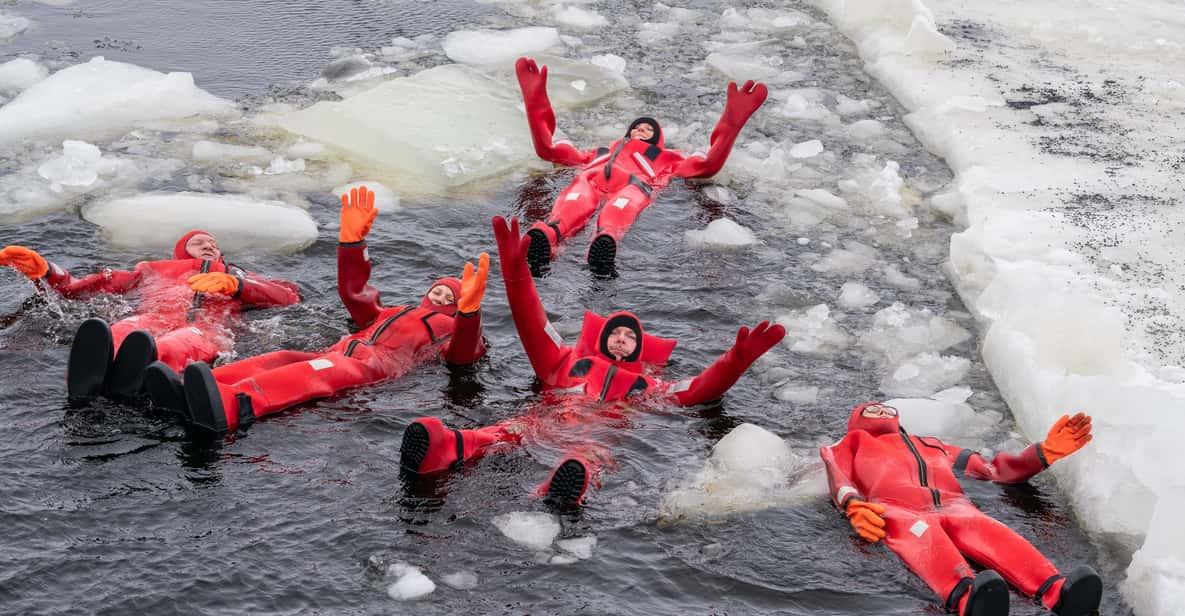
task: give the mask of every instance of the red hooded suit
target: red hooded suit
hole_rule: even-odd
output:
[[[997,572],[1027,596],[1036,596],[1047,608],[1055,605],[1064,582],[1057,569],[1021,535],[978,510],[962,491],[957,478],[962,477],[1005,483],[1024,482],[1047,467],[1039,444],[1031,445],[1018,455],[999,453],[989,462],[975,452],[941,442],[936,438],[912,436],[899,426],[897,417],[864,417],[862,404],[852,412],[846,436],[835,445],[821,448],[834,504],[844,512],[854,499],[884,505],[885,544],[934,590],[953,611],[969,588],[973,574],[963,555]]]
[[[454,364],[472,363],[484,355],[485,347],[482,335],[480,311],[458,314],[456,304],[435,306],[426,295],[418,305],[383,306],[377,290],[368,284],[371,268],[365,242],[338,245],[339,295],[354,321],[362,330],[341,340],[321,353],[278,351],[227,364],[211,371],[214,382],[205,386],[217,389],[225,424],[221,424],[218,411],[214,413],[213,425],[206,427],[216,432],[233,431],[252,422],[255,418],[275,413],[302,402],[332,395],[345,389],[400,377],[415,366],[437,355]],[[441,284],[449,287],[457,299],[461,294],[461,282],[453,277],[435,281],[428,291]],[[189,395],[191,373],[186,373],[186,390]]]
[[[66,297],[81,297],[97,293],[137,294],[140,301],[135,314],[110,325],[116,351],[131,331],[146,330],[154,336],[159,359],[175,370],[182,370],[190,361],[212,361],[218,352],[229,350],[232,341],[226,329],[227,320],[245,306],[281,306],[293,304],[300,300],[297,286],[289,281],[263,278],[222,260],[215,261],[192,258],[185,249],[188,239],[205,231],[195,230],[184,234],[175,245],[172,260],[139,262],[131,271],[106,270],[77,279],[52,262],[43,283]],[[195,274],[208,272],[228,273],[239,279],[239,291],[233,296],[193,292],[186,281]]]

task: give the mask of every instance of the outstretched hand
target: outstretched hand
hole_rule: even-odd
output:
[[[846,514],[851,524],[860,536],[870,542],[875,543],[886,537],[885,522],[881,514],[885,513],[885,506],[860,500],[851,500],[848,505]]]
[[[750,80],[738,89],[736,82],[730,82],[728,86],[725,114],[729,121],[737,126],[743,125],[749,118],[764,102],[768,95],[768,88],[763,84]]]
[[[375,206],[375,193],[364,186],[352,188],[348,193],[343,193],[341,197],[342,204],[340,218],[340,226],[339,241],[343,243],[354,243],[361,242],[369,232],[378,212]]]
[[[1050,464],[1079,450],[1092,440],[1092,420],[1090,416],[1080,412],[1071,417],[1067,415],[1062,416],[1049,431],[1046,438],[1041,444],[1041,449],[1046,461]]]
[[[741,327],[738,332],[735,343],[732,349],[735,359],[743,364],[745,369],[785,337],[786,331],[782,325],[770,325],[770,321],[763,321],[751,330],[747,327]]]
[[[11,245],[0,250],[0,266],[11,266],[19,271],[31,280],[36,280],[45,276],[48,272],[48,263],[34,250],[18,245]]]
[[[472,262],[466,262],[463,272],[460,297],[457,301],[458,311],[463,314],[469,314],[478,311],[486,290],[489,266],[489,254],[484,252],[479,255],[479,261],[476,271]]]
[[[530,274],[526,258],[531,238],[521,234],[518,219],[512,218],[509,222],[501,216],[495,216],[492,221],[502,271],[504,280],[518,279],[524,276],[529,278]]]
[[[532,58],[520,57],[515,64],[516,75],[525,99],[529,101],[540,96],[546,98],[547,65],[538,66]]]

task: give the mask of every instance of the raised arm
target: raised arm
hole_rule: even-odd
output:
[[[550,162],[571,166],[577,166],[586,164],[595,158],[595,151],[580,151],[567,142],[553,142],[556,120],[546,89],[547,66],[537,66],[534,60],[523,57],[517,60],[515,67],[526,110],[526,115],[536,152],[539,157]]]
[[[786,331],[782,325],[772,325],[767,321],[763,321],[750,331],[748,327],[740,327],[734,346],[725,353],[694,379],[681,381],[673,385],[669,391],[681,405],[690,406],[718,399],[737,382],[743,373],[762,355],[784,338]]]
[[[555,387],[563,376],[563,359],[571,349],[562,345],[560,337],[548,320],[544,308],[538,295],[526,259],[530,238],[521,235],[517,219],[512,219],[509,224],[500,216],[493,218],[493,224],[503,278],[510,308],[517,332],[536,375],[547,385]]]
[[[854,458],[860,439],[859,433],[848,433],[841,441],[832,446],[820,448],[820,453],[827,472],[829,487],[829,493],[835,506],[848,518],[851,525],[862,538],[874,543],[886,537],[885,523],[881,515],[885,510],[884,505],[868,502],[852,480]]]
[[[13,245],[0,250],[0,266],[10,266],[18,270],[41,288],[52,290],[66,297],[77,297],[97,293],[108,293],[123,294],[133,289],[141,282],[141,274],[137,271],[124,271],[105,269],[97,273],[80,278],[75,278],[67,271],[59,266],[48,262],[35,251],[26,247]]]
[[[378,290],[367,283],[372,269],[365,239],[378,213],[374,206],[375,193],[362,186],[342,195],[341,222],[337,255],[339,297],[357,326],[366,327],[372,323],[383,308]]]
[[[442,355],[447,363],[459,365],[472,363],[484,356],[486,349],[482,331],[480,305],[485,293],[489,266],[489,254],[482,252],[479,258],[479,266],[475,269],[472,263],[467,262],[463,272],[460,297],[457,301],[457,311],[453,333]]]
[[[1056,461],[1077,451],[1092,439],[1091,417],[1079,412],[1076,416],[1063,415],[1054,425],[1043,442],[1030,445],[1018,455],[1000,452],[989,462],[973,450],[963,449],[955,456],[954,469],[956,475],[1001,483],[1016,483],[1023,482],[1034,476]]]
[[[766,85],[749,80],[739,90],[735,82],[729,83],[725,109],[710,137],[710,146],[707,154],[689,157],[676,168],[674,175],[686,178],[700,178],[713,176],[723,167],[745,123],[767,98],[768,92]]]

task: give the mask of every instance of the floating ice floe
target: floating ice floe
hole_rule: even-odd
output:
[[[813,271],[823,273],[846,275],[863,273],[878,261],[878,251],[873,247],[854,241],[846,241],[844,244],[845,248],[835,248],[821,259],[810,266]]]
[[[574,6],[557,6],[554,10],[554,16],[558,24],[579,29],[590,29],[599,28],[607,26],[609,22],[605,17],[594,11]]]
[[[25,31],[32,24],[28,19],[20,16],[0,13],[0,43],[5,42],[9,39]]]
[[[789,151],[790,156],[797,159],[807,158],[811,158],[821,154],[824,150],[823,144],[820,140],[814,139],[792,145]]]
[[[680,27],[678,23],[670,22],[645,22],[640,24],[636,35],[640,43],[647,46],[657,45],[667,40],[672,38],[678,34]]]
[[[508,538],[518,544],[536,551],[546,550],[559,534],[561,529],[559,522],[554,515],[534,512],[511,512],[497,516],[493,520],[493,524]]]
[[[847,282],[842,285],[840,294],[837,301],[840,306],[849,309],[862,309],[873,305],[880,301],[880,297],[873,291],[865,285],[855,282]]]
[[[964,341],[972,336],[969,332],[948,319],[934,314],[927,308],[911,309],[898,302],[876,312],[871,329],[860,336],[860,345],[868,350],[880,353],[891,363],[895,363],[907,357],[928,351],[937,352]]]
[[[554,27],[526,27],[508,30],[452,31],[444,38],[443,47],[446,55],[455,62],[480,65],[509,63],[521,56],[530,56],[561,44],[558,32]]]
[[[794,383],[788,383],[779,387],[774,393],[774,397],[780,401],[789,402],[800,404],[813,404],[817,402],[819,393],[819,388],[812,385],[806,385]]]
[[[742,83],[748,80],[765,81],[777,75],[782,72],[774,63],[780,64],[780,58],[763,58],[758,56],[722,53],[711,53],[706,60],[707,66],[717,71],[729,79]]]
[[[316,224],[305,210],[279,202],[257,200],[242,196],[189,193],[155,193],[126,198],[114,199],[87,205],[82,210],[83,218],[101,227],[103,235],[113,244],[121,247],[159,251],[170,250],[177,237],[192,229],[199,228],[206,230],[217,238],[221,248],[230,255],[272,252],[295,252],[310,245],[318,237]]]
[[[686,239],[691,245],[709,248],[733,248],[750,246],[760,242],[751,230],[731,220],[722,218],[712,221],[704,230],[690,230],[685,232]]]
[[[396,581],[388,586],[387,593],[393,600],[411,600],[420,598],[433,592],[436,587],[435,583],[430,579],[418,568],[405,563],[394,563],[388,568],[387,577],[397,577]]]
[[[761,8],[752,8],[744,10],[733,8],[726,8],[721,15],[720,22],[722,27],[732,29],[739,29],[778,33],[790,32],[805,26],[812,25],[815,21],[805,14],[795,10],[776,10]]]
[[[39,63],[27,58],[17,58],[0,64],[0,94],[13,95],[45,79],[48,75],[48,69]]]
[[[659,517],[667,520],[712,518],[824,498],[827,490],[825,477],[815,456],[798,456],[782,439],[762,428],[751,424],[741,424],[716,443],[709,458],[699,471],[662,497],[659,504]]]
[[[478,583],[478,577],[475,572],[467,571],[460,571],[447,574],[441,576],[441,582],[453,589],[460,590],[470,590],[477,587]]]
[[[231,102],[212,95],[195,86],[191,74],[176,72],[166,74],[137,66],[96,57],[90,61],[63,69],[34,84],[0,109],[0,146],[36,139],[49,140],[65,136],[76,138],[119,135],[139,125],[164,121],[177,121],[201,115],[227,116],[237,113]]]
[[[777,318],[777,323],[786,327],[787,333],[783,341],[793,352],[821,356],[833,356],[850,344],[850,337],[840,329],[836,322],[830,315],[830,308],[825,304],[820,304],[805,310],[798,310]]]
[[[880,383],[880,388],[886,395],[913,397],[929,396],[960,383],[970,369],[970,361],[962,357],[939,354],[935,352],[927,351],[911,357],[891,367]]]

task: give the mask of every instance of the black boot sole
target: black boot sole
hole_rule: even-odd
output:
[[[184,387],[191,425],[215,434],[225,434],[227,430],[226,415],[217,384],[208,365],[200,362],[188,364],[184,373]]]
[[[590,247],[588,257],[589,270],[596,276],[608,278],[616,276],[615,259],[617,250],[616,241],[608,235],[602,235],[595,238]]]
[[[145,370],[143,383],[151,404],[156,407],[173,412],[180,418],[188,420],[188,409],[185,392],[180,377],[166,365],[158,361],[149,365]]]
[[[1102,582],[1098,574],[1088,567],[1077,568],[1068,575],[1062,589],[1058,604],[1053,611],[1060,616],[1091,616],[1097,613],[1101,601],[1102,589]]]
[[[68,400],[75,404],[88,402],[103,393],[109,370],[111,366],[114,349],[113,337],[107,323],[99,319],[88,319],[81,324],[74,337],[69,356],[67,371],[67,386]]]
[[[1008,616],[1010,599],[1009,591],[1006,583],[997,573],[986,570],[977,575],[972,585],[964,616]]]
[[[550,243],[544,232],[539,229],[532,229],[527,231],[527,235],[531,238],[527,252],[527,261],[533,277],[539,277],[546,273],[549,267],[551,260],[551,248]]]
[[[418,422],[414,422],[406,428],[402,439],[400,451],[400,464],[403,471],[417,475],[430,447],[430,436],[428,430]]]
[[[545,499],[547,503],[553,506],[564,508],[576,507],[580,505],[585,489],[587,474],[584,464],[576,460],[567,460],[560,466],[551,479]]]
[[[149,364],[157,360],[157,349],[152,334],[143,330],[136,330],[127,336],[117,352],[107,380],[107,393],[113,400],[129,403],[139,402],[143,397],[143,386],[145,371]]]

